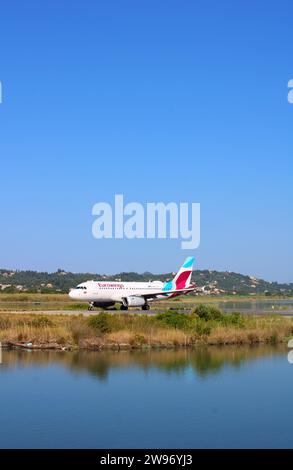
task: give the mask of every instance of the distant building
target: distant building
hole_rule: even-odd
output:
[[[11,284],[0,284],[0,286],[1,290],[5,290],[6,288],[10,288],[11,286]]]
[[[12,272],[5,272],[1,275],[4,276],[2,277],[9,278],[15,275],[15,272],[11,271]]]

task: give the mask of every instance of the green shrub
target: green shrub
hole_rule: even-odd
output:
[[[211,332],[212,328],[210,324],[208,324],[206,320],[199,319],[196,323],[195,328],[196,333],[200,336],[208,336]]]
[[[223,319],[223,315],[221,311],[221,310],[214,306],[204,305],[205,304],[200,304],[194,309],[194,313],[201,319],[207,321],[212,320],[216,320],[220,321]]]
[[[187,329],[190,324],[190,318],[187,314],[179,313],[176,311],[169,310],[164,313],[156,315],[156,319],[163,323],[176,329]]]
[[[243,314],[236,312],[234,312],[230,314],[224,314],[222,320],[224,325],[230,325],[242,328],[245,326],[245,318]]]
[[[108,314],[104,313],[100,313],[99,315],[94,315],[89,317],[88,321],[88,325],[92,328],[102,333],[109,333],[112,331],[110,323]]]

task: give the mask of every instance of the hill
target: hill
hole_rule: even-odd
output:
[[[90,273],[73,273],[64,271],[60,269],[54,273],[31,271],[16,271],[4,269],[0,269],[0,293],[17,292],[68,292],[73,287],[82,282],[92,279],[114,281],[114,280],[131,281],[137,281],[160,280],[164,281],[173,277],[173,273],[161,274],[153,274],[148,272],[141,274],[133,272],[124,272],[110,276]],[[196,270],[193,274],[193,280],[202,292],[208,294],[245,294],[288,295],[293,295],[293,283],[287,284],[280,284],[276,282],[270,282],[244,275],[232,272],[222,272],[207,270]]]

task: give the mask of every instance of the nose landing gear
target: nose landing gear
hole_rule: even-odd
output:
[[[93,311],[94,309],[94,302],[90,302],[88,307],[88,311]]]

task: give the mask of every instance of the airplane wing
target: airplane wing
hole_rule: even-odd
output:
[[[136,297],[142,297],[148,300],[159,298],[162,298],[170,296],[170,294],[175,297],[176,295],[187,293],[194,291],[196,288],[195,284],[188,287],[183,289],[172,290],[166,291],[162,291],[155,293],[137,294]]]

